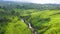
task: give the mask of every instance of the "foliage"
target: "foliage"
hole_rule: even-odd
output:
[[[28,22],[32,23],[32,26],[37,30],[38,34],[60,34],[60,30],[59,32],[60,28],[60,24],[59,26],[60,22],[60,10],[51,10],[53,11],[49,10],[45,10],[45,11],[34,13],[32,13],[30,19],[29,17]]]
[[[11,2],[5,1],[7,2],[3,1],[1,2],[0,0],[0,34],[32,34],[32,33],[31,29],[29,29],[28,25],[24,22],[20,19],[23,19],[27,21],[31,24],[34,29],[37,29],[35,30],[39,33],[37,34],[60,34],[60,9],[59,11],[60,7],[60,4],[40,4],[26,3],[21,3],[15,2]]]

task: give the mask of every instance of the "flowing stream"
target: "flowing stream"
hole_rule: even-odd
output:
[[[32,24],[23,19],[21,19],[21,21],[26,23],[32,32],[32,34],[37,34],[36,30],[30,25]]]

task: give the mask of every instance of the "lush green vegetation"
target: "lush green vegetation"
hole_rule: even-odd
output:
[[[24,22],[20,19],[23,19],[28,22],[31,23],[32,27],[35,29],[38,34],[60,34],[60,12],[59,8],[60,10],[60,5],[58,4],[40,4],[26,3],[20,3],[10,2],[10,5],[9,2],[1,2],[0,0],[0,34],[32,34],[32,31],[31,30],[26,23],[27,22]]]
[[[47,10],[43,11],[34,13],[32,13],[30,18],[28,20],[31,24],[32,22],[33,27],[36,29],[39,34],[60,34],[60,30],[59,32],[60,28],[60,24],[59,26],[60,22],[60,10]]]
[[[20,20],[22,19],[17,16],[17,11],[15,14],[14,12],[16,11],[12,12],[8,11],[7,12],[2,9],[0,11],[0,34],[26,34],[24,33],[29,34],[31,34],[31,31],[25,23]]]

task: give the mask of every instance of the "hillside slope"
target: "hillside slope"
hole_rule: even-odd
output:
[[[34,28],[35,28],[38,33],[39,34],[60,34],[60,10],[47,10],[43,11],[34,13],[31,14],[31,17],[28,17],[30,18],[26,20],[31,23]]]
[[[31,31],[26,24],[22,21],[21,20],[17,15],[16,16],[14,12],[14,14],[9,13],[12,11],[8,12],[10,11],[7,12],[2,9],[0,9],[0,34],[31,34]]]

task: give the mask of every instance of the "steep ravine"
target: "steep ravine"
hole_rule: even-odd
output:
[[[31,23],[27,22],[25,19],[21,18],[21,21],[26,23],[31,31],[32,31],[32,34],[37,34],[36,30],[31,26]]]

